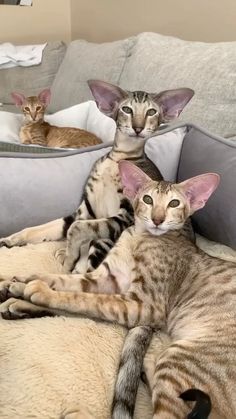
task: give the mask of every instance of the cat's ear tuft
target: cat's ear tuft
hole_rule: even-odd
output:
[[[24,94],[15,92],[13,92],[12,91],[11,96],[14,102],[17,107],[21,107],[23,104],[26,98],[25,98]]]
[[[38,97],[39,99],[43,104],[43,105],[48,106],[48,105],[50,102],[51,96],[51,92],[49,88],[47,89],[45,89],[39,93]]]
[[[96,102],[97,105],[100,111],[111,118],[115,118],[116,114],[120,101],[128,97],[128,93],[117,86],[113,85],[109,83],[98,80],[89,80],[87,82]]]
[[[200,209],[204,207],[207,201],[218,186],[220,180],[220,176],[215,173],[207,173],[189,179],[177,185],[178,186],[187,199],[189,203],[191,214]]]
[[[194,91],[189,88],[181,88],[179,89],[169,90],[161,92],[156,95],[152,95],[153,99],[157,103],[161,110],[163,121],[168,121],[177,118],[180,114],[184,108],[194,95]]]
[[[134,199],[137,194],[151,179],[140,169],[135,165],[131,163],[126,160],[123,160],[119,162],[119,168],[121,179],[121,180],[123,187],[123,192],[130,200]]]

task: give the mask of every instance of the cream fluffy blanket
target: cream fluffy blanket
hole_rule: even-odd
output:
[[[27,320],[11,321],[0,320],[0,419],[24,419],[28,418],[41,419],[87,419],[91,418],[102,419],[110,419],[110,408],[119,358],[126,330],[118,326],[89,320],[70,317],[58,317]],[[62,243],[45,243],[10,249],[0,248],[0,257],[1,275],[17,274],[50,273],[60,272],[60,266],[54,257],[55,251],[60,247]],[[198,239],[199,246],[212,255],[236,262],[236,252],[226,247],[205,240],[200,237]],[[151,400],[145,388],[141,383],[139,391],[135,419],[151,419]]]

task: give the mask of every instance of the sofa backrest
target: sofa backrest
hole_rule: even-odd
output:
[[[227,136],[236,136],[236,42],[207,43],[191,41],[185,41],[177,38],[151,33],[143,33],[137,36],[131,53],[127,59],[120,78],[120,85],[131,90],[142,89],[153,92],[186,86],[195,90],[195,95],[179,118],[185,122],[196,123],[218,135]]]
[[[136,38],[128,38],[128,39],[106,43],[97,44],[81,40],[72,41],[68,47],[63,61],[56,76],[52,85],[52,100],[48,110],[54,112],[93,98],[87,84],[87,79],[100,79],[114,84],[119,85],[120,78],[128,56],[129,56]]]
[[[88,79],[101,79],[118,85],[129,90],[144,90],[153,92],[186,86],[195,89],[195,96],[183,111],[180,118],[183,122],[196,123],[214,133],[226,137],[236,137],[236,42],[205,43],[201,42],[187,41],[154,33],[142,33],[136,36],[115,42],[96,44],[81,40],[71,41],[65,54],[65,45],[61,42],[49,43],[45,49],[41,65],[29,68],[14,68],[6,70],[0,70],[0,102],[7,103],[12,103],[9,93],[13,90],[20,90],[27,94],[37,93],[40,89],[51,86],[52,92],[52,99],[48,111],[52,113],[93,98],[86,83]]]
[[[185,122],[196,123],[219,135],[226,136],[236,136],[236,42],[209,43],[186,41],[172,37],[160,35],[155,33],[143,33],[137,36],[123,40],[109,43],[97,44],[81,41],[74,41],[69,45],[63,61],[52,85],[52,102],[50,108],[51,113],[92,98],[86,82],[89,78],[101,79],[118,85],[129,90],[145,90],[151,92],[158,92],[162,90],[187,86],[195,90],[195,95],[182,114],[180,119]]]

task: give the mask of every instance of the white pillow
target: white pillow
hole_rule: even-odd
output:
[[[172,181],[176,181],[180,155],[182,147],[183,140],[187,130],[186,126],[182,126],[184,127],[177,128],[171,131],[153,137],[148,140],[145,147],[145,151],[147,155],[158,168],[162,174],[165,180]]]
[[[23,120],[23,116],[18,114],[8,112],[4,111],[0,111],[0,141],[12,143],[20,143],[19,136],[19,131]]]

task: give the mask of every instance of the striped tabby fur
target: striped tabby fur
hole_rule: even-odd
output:
[[[236,374],[236,265],[209,256],[195,246],[184,228],[187,218],[203,206],[218,185],[219,177],[215,174],[201,175],[178,184],[161,181],[153,181],[139,169],[127,161],[119,162],[124,193],[133,203],[136,224],[126,229],[100,266],[91,273],[70,275],[52,275],[30,278],[17,278],[1,282],[1,296],[13,296],[0,306],[0,310],[7,318],[34,316],[37,304],[39,309],[52,309],[118,323],[129,328],[141,326],[142,333],[138,338],[142,348],[132,348],[132,340],[136,341],[136,329],[132,330],[128,337],[121,364],[121,372],[118,376],[114,408],[118,407],[116,418],[129,418],[132,413],[133,406],[129,399],[129,387],[137,387],[137,373],[128,376],[129,384],[122,374],[123,366],[131,365],[124,371],[133,371],[133,364],[137,357],[142,360],[146,347],[146,342],[150,337],[150,328],[160,329],[171,339],[163,344],[162,350],[152,345],[144,364],[147,378],[152,393],[153,417],[163,419],[208,418],[210,410],[212,419],[234,419],[236,412],[236,400],[234,396],[234,385]],[[125,404],[127,414],[122,416]],[[191,400],[196,401],[196,406],[192,405]],[[120,406],[122,414],[118,416]],[[135,385],[131,382],[134,377]],[[127,391],[125,395],[123,385]]]
[[[44,225],[26,229],[1,240],[0,245],[9,247],[31,243],[37,243],[42,241],[59,240],[66,236],[67,240],[66,254],[60,251],[58,255],[63,259],[65,272],[89,272],[97,267],[124,229],[133,224],[133,210],[129,201],[123,194],[118,167],[118,162],[122,159],[132,160],[154,179],[162,179],[160,172],[144,154],[145,141],[152,133],[156,131],[161,123],[177,117],[194,94],[192,90],[188,88],[165,91],[158,94],[149,94],[141,91],[133,92],[127,92],[116,86],[100,81],[89,81],[89,86],[101,111],[116,121],[117,129],[113,148],[110,153],[97,161],[92,170],[85,187],[83,200],[77,211],[72,215],[63,219],[55,220]]]

